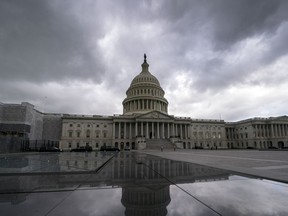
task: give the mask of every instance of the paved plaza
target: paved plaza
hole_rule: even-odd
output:
[[[151,150],[147,150],[143,152],[157,156],[173,160],[185,161],[208,166],[227,170],[255,176],[283,182],[288,183],[288,151],[269,151],[247,150],[178,150],[174,151],[168,150],[164,150],[162,153],[159,148],[159,151]]]

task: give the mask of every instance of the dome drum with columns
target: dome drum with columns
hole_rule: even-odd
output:
[[[148,69],[149,65],[146,59],[146,54],[144,54],[144,62],[142,65],[142,69],[141,73],[134,78],[131,83],[130,86],[126,92],[127,97],[123,100],[123,114],[125,115],[140,114],[155,110],[168,114],[168,101],[164,97],[165,93],[160,84],[157,78],[150,73]]]

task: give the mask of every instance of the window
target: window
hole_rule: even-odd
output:
[[[77,124],[77,127],[80,127],[80,124]]]
[[[77,142],[77,148],[81,147],[80,146],[79,142],[78,144]]]
[[[96,138],[99,138],[100,131],[96,131]]]
[[[82,132],[78,131],[77,134],[78,139],[80,137],[80,133]]]
[[[69,142],[68,147],[71,148],[72,146],[71,142],[70,144]]]
[[[96,148],[100,147],[99,146],[98,142],[97,144],[96,142]]]
[[[68,125],[71,127],[73,127],[73,124]]]
[[[90,124],[88,124],[87,127],[90,127]]]
[[[90,130],[87,130],[86,133],[86,137],[89,138],[90,136]]]
[[[99,127],[99,124],[97,124],[96,127]]]
[[[73,133],[72,131],[69,131],[69,137],[72,137]]]
[[[103,132],[103,137],[106,138],[106,132]]]
[[[106,126],[108,125],[104,125],[104,128],[108,127]]]

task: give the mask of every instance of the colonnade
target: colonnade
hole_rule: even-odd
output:
[[[158,100],[148,99],[137,99],[139,100],[135,100],[129,101],[124,104],[124,108],[126,112],[136,111],[143,110],[156,110],[164,112],[168,113],[167,112],[167,103]]]
[[[256,137],[281,137],[288,136],[288,124],[256,124],[255,127],[255,133]]]
[[[113,125],[113,138],[120,139],[132,139],[136,137],[145,137],[149,139],[163,139],[173,137],[178,137],[181,139],[186,139],[190,138],[191,129],[190,124],[170,122],[166,122],[162,121],[158,122],[152,121],[138,121],[134,122],[114,122]]]

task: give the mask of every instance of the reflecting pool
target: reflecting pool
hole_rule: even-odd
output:
[[[190,163],[170,160],[135,152],[121,152],[114,154],[96,152],[86,153],[72,153],[55,153],[4,155],[0,156],[1,167],[0,180],[0,209],[1,215],[209,215],[288,215],[287,202],[288,198],[288,184],[236,175],[228,171]]]

